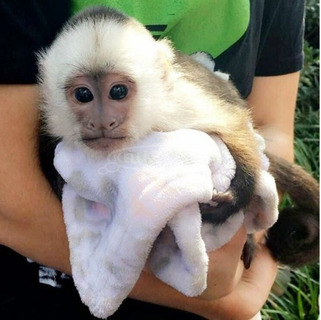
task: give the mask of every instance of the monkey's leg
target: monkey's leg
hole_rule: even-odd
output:
[[[200,209],[202,216],[202,221],[212,223],[216,225],[222,224],[231,216],[247,206],[252,198],[254,192],[255,180],[253,174],[249,174],[247,170],[241,165],[236,161],[236,170],[235,175],[231,182],[230,188],[227,192],[221,193],[214,192],[213,195],[212,201],[214,201],[214,206],[207,204],[200,204]],[[247,270],[250,266],[255,252],[256,246],[252,235],[248,235],[247,241],[244,246],[241,259],[243,260],[244,266]]]
[[[213,191],[213,195],[210,204],[215,207],[222,203],[226,202],[230,202],[233,201],[233,195],[231,191],[222,192],[218,192],[215,188]]]
[[[256,247],[255,239],[254,238],[253,234],[250,234],[247,236],[247,240],[243,248],[241,259],[243,262],[245,269],[249,269],[253,259],[255,253]]]
[[[253,195],[255,182],[253,176],[249,174],[237,163],[235,175],[231,182],[230,189],[225,193],[219,193],[213,195],[214,200],[218,205],[211,206],[208,204],[200,204],[200,208],[202,215],[202,220],[205,222],[209,222],[215,224],[215,225],[224,223],[230,216],[236,213],[240,210],[246,207],[249,203]]]
[[[250,266],[253,259],[256,248],[256,246],[253,235],[249,234],[246,242],[243,249],[241,258],[243,262],[245,268],[248,269]],[[200,208],[202,216],[203,222],[205,219],[203,218],[209,216],[211,217],[215,216],[216,211],[216,207],[215,206],[211,206],[208,204],[200,204]],[[210,221],[214,224],[217,225],[217,223]],[[224,193],[222,193],[224,198]]]

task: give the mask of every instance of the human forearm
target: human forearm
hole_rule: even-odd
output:
[[[294,118],[299,78],[299,72],[289,74],[270,77],[258,77],[254,79],[253,89],[247,100],[252,111],[255,124],[266,141],[266,150],[275,154],[289,161],[293,161]]]
[[[36,178],[31,171],[27,176],[23,177],[24,179],[19,181],[19,185],[15,184],[7,183],[7,186],[11,189],[9,194],[1,191],[0,238],[1,243],[13,249],[23,255],[43,264],[64,272],[70,273],[69,256],[68,245],[64,223],[62,219],[61,206],[43,177]]]
[[[289,135],[278,128],[270,127],[263,127],[258,130],[265,140],[266,146],[266,150],[270,153],[274,154],[290,162],[294,162],[294,139],[293,135]]]
[[[70,273],[68,245],[60,202],[54,195],[40,168],[37,158],[37,138],[38,114],[37,103],[38,93],[35,87],[3,86],[0,90],[0,98],[3,117],[0,120],[0,134],[7,137],[1,142],[0,163],[0,173],[2,177],[0,184],[0,243],[12,248],[18,252],[38,262],[65,272]],[[222,296],[227,296],[240,293],[235,288],[239,287],[243,269],[243,264],[240,258],[245,238],[245,233],[242,229],[239,234],[220,251],[214,252],[210,268],[209,290],[204,296],[193,298],[186,297],[157,279],[154,275],[144,272],[132,291],[130,297],[195,313],[208,318],[219,319],[219,315],[223,319],[224,306],[231,300],[224,300],[220,303]],[[246,313],[251,305],[238,306]],[[256,305],[256,311],[260,308]]]
[[[3,138],[0,143],[1,150],[0,155],[0,173],[1,177],[0,186],[0,243],[5,245],[36,261],[66,272],[70,271],[68,254],[69,255],[65,229],[62,217],[61,206],[41,171],[37,159],[37,146],[38,111],[37,106],[38,92],[36,86],[8,86],[2,85],[0,89],[1,112],[2,116],[0,120],[0,134]]]
[[[130,294],[129,297],[139,300],[155,304],[177,309],[182,310],[193,313],[206,317],[206,314],[210,312],[211,308],[211,301],[194,297],[196,298],[191,298],[184,295],[164,283],[158,279],[152,274],[148,272],[143,271],[141,275],[134,288]]]
[[[275,279],[277,268],[276,262],[272,259],[270,254],[266,247],[263,245],[257,249],[256,257],[253,262],[250,269],[244,271],[241,279],[231,293],[223,297],[215,299],[203,299],[199,297],[190,298],[183,295],[162,282],[149,273],[143,273],[132,292],[130,296],[136,299],[174,308],[197,314],[207,319],[220,320],[227,320],[231,319],[240,320],[249,320],[258,312],[268,297],[270,289]],[[149,290],[149,295],[146,294]]]
[[[37,156],[37,145],[38,110],[37,105],[38,93],[35,86],[0,86],[0,106],[3,116],[0,120],[0,134],[7,137],[0,142],[0,173],[2,177],[0,192],[0,243],[5,245],[30,258],[42,264],[53,267],[70,274],[69,256],[68,245],[62,211],[61,204],[53,193],[40,168]],[[221,250],[213,254],[213,269],[211,273],[209,289],[206,293],[206,297],[188,298],[163,283],[151,274],[144,272],[130,295],[133,298],[198,313],[205,311],[212,297],[217,298],[230,293],[234,288],[239,279],[242,270],[236,273],[242,263],[240,258],[245,238],[245,230],[240,230],[236,237]]]

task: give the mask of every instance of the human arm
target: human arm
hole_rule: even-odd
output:
[[[38,91],[36,85],[0,85],[0,110],[1,114],[0,121],[0,133],[2,137],[0,144],[0,172],[1,176],[0,197],[0,243],[7,246],[24,255],[40,263],[51,266],[64,271],[70,270],[68,260],[69,255],[66,235],[62,215],[61,205],[53,193],[47,181],[42,174],[37,158],[38,148],[38,122],[39,116],[37,107]]]
[[[267,70],[272,73],[265,76],[255,77],[251,93],[247,99],[249,105],[252,110],[255,124],[265,139],[267,151],[274,153],[289,161],[293,161],[293,139],[294,113],[298,88],[299,72],[293,72],[301,68],[300,44],[294,50],[288,45],[289,55],[293,60],[287,58],[286,62],[274,63],[273,67],[282,69],[281,75],[273,76],[281,70]],[[205,317],[211,319],[250,319],[260,311],[268,296],[277,273],[277,264],[264,244],[264,232],[256,235],[259,243],[255,258],[249,270],[243,270],[241,264],[235,273],[241,274],[240,280],[235,282],[229,294],[220,298],[215,297],[211,291],[212,286],[215,287],[215,282],[210,279],[208,289],[201,297],[192,299],[186,306],[192,313],[196,310]],[[274,51],[274,55],[279,55],[279,48],[271,45],[269,50],[265,50],[265,54],[273,60],[271,51]],[[284,39],[293,40],[294,36],[278,40],[274,39],[280,47],[285,46]],[[210,268],[216,268],[215,257],[216,252],[211,254]],[[271,32],[272,37],[279,33],[277,22],[274,27],[276,32]],[[301,37],[299,31],[293,31],[297,39],[298,44]],[[302,26],[299,20],[294,23],[300,30]],[[281,15],[287,12],[291,16],[288,10],[280,10]],[[284,25],[289,21],[282,17]],[[292,6],[289,0],[285,5]],[[299,17],[296,15],[292,15],[294,20]],[[223,246],[221,253],[227,249]],[[266,69],[272,65],[265,65]],[[272,44],[268,40],[266,44]],[[259,71],[263,74],[263,68]],[[287,32],[286,27],[283,31]],[[297,3],[298,7],[302,5]]]
[[[248,104],[252,110],[254,121],[260,132],[266,141],[266,150],[275,154],[291,162],[293,161],[294,116],[299,78],[299,72],[292,73],[279,76],[259,77],[254,78],[253,88],[248,100]],[[255,315],[261,308],[265,302],[268,296],[276,275],[277,265],[264,244],[264,232],[256,234],[256,238],[259,244],[256,253],[250,269],[244,270],[239,282],[231,293],[220,299],[213,300],[210,304],[213,319],[249,319]]]
[[[2,173],[0,235],[0,239],[2,243],[35,260],[63,271],[70,273],[70,268],[68,260],[68,249],[60,204],[53,194],[48,184],[41,173],[36,161],[37,149],[36,143],[38,114],[36,106],[37,96],[37,89],[33,86],[1,86],[1,92],[2,109],[1,128],[2,136],[7,138],[2,140],[1,165]],[[250,315],[252,310],[258,310],[265,299],[271,285],[271,280],[274,276],[273,269],[274,264],[264,247],[256,259],[250,270],[243,273],[242,264],[239,258],[245,238],[244,232],[240,232],[238,236],[226,246],[211,255],[210,267],[213,272],[209,281],[209,290],[200,298],[187,298],[162,283],[152,275],[144,272],[130,296],[142,300],[174,307],[203,315],[207,317],[218,317],[220,313],[227,317],[232,312],[242,315],[241,311]],[[263,278],[258,277],[262,271],[261,265],[264,261],[271,262],[270,272],[265,268],[267,276]],[[242,301],[251,295],[256,297],[255,301]],[[253,290],[258,286],[266,290],[259,293]],[[227,294],[226,298],[216,299]],[[268,89],[264,85],[264,93]],[[238,280],[242,273],[241,281]],[[278,83],[277,88],[282,84]]]
[[[251,94],[247,100],[252,112],[255,123],[259,131],[265,139],[267,151],[275,154],[293,163],[294,151],[293,152],[294,141],[294,117],[297,94],[299,79],[299,72],[295,72],[286,75],[266,77],[256,77],[253,84],[253,89]]]
[[[255,77],[254,79],[252,91],[247,101],[252,111],[255,124],[266,141],[266,150],[279,156],[293,163],[294,117],[299,79],[299,72],[295,72],[278,76],[260,77]],[[213,302],[212,306],[215,311],[214,319],[229,319],[237,315],[237,319],[249,319],[255,315],[261,308],[265,302],[268,296],[276,275],[277,265],[264,244],[264,232],[256,234],[256,238],[259,243],[255,258],[249,270],[244,270],[240,281],[232,292],[228,295]]]
[[[176,294],[176,298],[173,298],[173,296],[169,296],[169,298],[171,305],[172,305],[179,308],[180,307],[184,307],[184,303],[185,305],[190,303],[190,300],[187,299],[187,300],[183,297],[180,296],[178,299]],[[204,302],[199,302],[202,300],[198,299],[193,299],[194,303],[189,304],[194,308],[195,307],[196,309],[202,305],[203,306],[204,306]],[[145,291],[144,287],[146,288],[146,285],[144,285],[141,292],[144,300],[144,296],[146,296],[148,299],[148,291],[149,290]],[[214,266],[220,266],[220,260],[216,260],[216,265]],[[206,306],[211,307],[214,305],[211,303],[206,303]],[[229,287],[229,286],[226,282],[224,286]],[[38,245],[37,241],[34,241],[35,244]],[[238,261],[241,263],[238,255]],[[40,257],[39,259],[35,258],[35,260],[39,261]],[[61,210],[59,207],[59,211],[61,214]],[[212,309],[214,315],[215,313],[215,309],[213,311]],[[38,206],[37,205],[36,210],[38,210]],[[209,284],[212,284],[212,281],[208,281],[211,283]],[[177,299],[179,300],[177,306]],[[19,167],[15,168],[17,169],[21,168]],[[52,247],[51,250],[55,248],[53,247]],[[155,289],[156,288],[153,288],[153,292]],[[60,239],[60,237],[56,237],[59,239]],[[28,238],[24,239],[22,240],[28,240],[26,239]],[[212,286],[210,285],[210,290]],[[215,286],[213,291],[215,291]],[[213,301],[211,299],[207,299],[209,300]],[[32,249],[33,253],[35,252]],[[134,296],[134,293],[131,294]],[[212,296],[215,297],[215,294]],[[27,156],[30,154],[26,154]],[[148,284],[147,282],[147,286],[148,288]],[[158,302],[157,298],[156,301],[157,302]],[[40,225],[42,226],[41,222]],[[20,229],[23,230],[23,228]],[[145,275],[141,276],[144,277],[144,276]],[[221,304],[220,304],[221,306],[223,305]],[[58,226],[59,222],[57,225]]]
[[[0,193],[0,243],[39,263],[50,266],[70,274],[69,254],[65,228],[62,216],[61,204],[52,191],[41,170],[37,156],[38,119],[39,115],[37,106],[38,94],[37,86],[31,85],[1,85],[0,90],[0,108],[2,116],[0,120],[0,131],[2,138],[0,144],[0,169],[2,174]],[[240,231],[227,246],[218,252],[211,254],[213,271],[209,280],[210,296],[216,298],[230,293],[238,281],[241,272],[234,272],[243,264],[240,260],[243,245],[246,237],[244,229]],[[129,297],[177,308],[196,313],[202,313],[209,304],[208,299],[198,298],[191,299],[179,293],[158,280],[151,274],[144,272]]]
[[[35,86],[13,86],[0,86],[1,110],[0,129],[1,135],[6,139],[1,139],[0,168],[2,174],[0,193],[0,242],[5,245],[38,262],[68,273],[70,272],[68,245],[62,215],[61,205],[55,196],[40,170],[39,164],[37,160],[37,141],[38,111],[37,106],[38,92]],[[224,247],[211,254],[211,276],[209,280],[209,291],[203,297],[195,298],[189,298],[179,293],[158,280],[152,274],[144,272],[130,295],[134,298],[196,313],[204,316],[215,315],[219,305],[222,311],[224,304],[214,303],[215,299],[231,292],[236,287],[243,270],[243,266],[240,257],[245,238],[245,230],[240,230],[236,236]]]

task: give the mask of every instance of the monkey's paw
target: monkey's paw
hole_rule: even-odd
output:
[[[233,213],[235,213],[234,207],[235,201],[235,197],[232,190],[230,190],[223,192],[219,192],[214,188],[212,198],[209,202],[205,203],[200,203],[199,206],[201,213],[203,222],[209,222],[215,224],[215,225],[224,223]]]
[[[233,202],[234,198],[233,193],[229,190],[225,192],[220,192],[215,189],[213,189],[213,193],[212,198],[209,203],[210,206],[215,207],[216,207],[223,203],[228,202]]]
[[[210,201],[206,203],[200,203],[200,207],[202,215],[203,214],[211,214],[216,212],[217,208],[227,203],[229,203],[229,204],[233,202],[234,198],[232,191],[229,190],[225,192],[220,192],[215,189],[213,189],[213,193],[212,197]]]

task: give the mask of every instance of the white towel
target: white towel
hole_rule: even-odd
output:
[[[208,260],[206,249],[212,250],[221,246],[231,239],[244,221],[251,232],[258,229],[270,227],[277,220],[277,193],[273,178],[263,169],[255,191],[260,200],[255,202],[245,219],[242,211],[232,216],[220,228],[207,225],[202,227],[198,203],[205,203],[211,200],[213,189],[223,193],[228,189],[235,172],[235,163],[224,143],[218,138],[213,139],[204,133],[194,130],[183,129],[167,133],[152,133],[128,148],[111,153],[106,157],[92,157],[71,145],[61,142],[56,148],[55,165],[58,171],[66,182],[63,192],[63,209],[70,249],[70,257],[73,278],[82,300],[96,317],[105,318],[114,313],[133,287],[147,261],[156,276],[186,295],[193,296],[199,295],[206,287]]]

